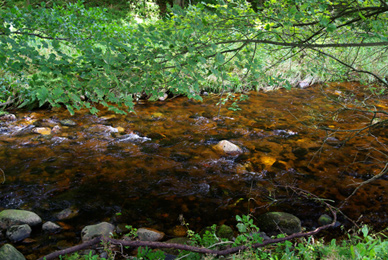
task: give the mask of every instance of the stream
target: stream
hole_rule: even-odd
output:
[[[299,196],[297,191],[310,192],[342,210],[347,217],[382,229],[388,226],[388,181],[385,175],[362,187],[343,204],[359,184],[380,173],[388,160],[388,133],[384,119],[388,121],[388,96],[373,96],[369,88],[356,83],[332,83],[312,86],[308,88],[249,93],[249,99],[239,103],[237,112],[229,109],[230,102],[218,109],[219,95],[209,94],[200,102],[181,97],[155,102],[142,101],[135,105],[135,113],[121,116],[101,107],[98,117],[81,110],[71,116],[64,108],[27,111],[9,111],[16,115],[16,120],[0,121],[0,209],[26,209],[37,213],[45,221],[58,221],[54,214],[70,207],[76,212],[75,216],[59,222],[65,231],[49,237],[38,232],[29,241],[18,244],[18,249],[26,255],[40,256],[80,242],[79,234],[83,226],[104,221],[129,224],[135,227],[152,227],[165,232],[180,224],[182,217],[195,232],[210,224],[225,224],[235,227],[235,214],[257,215],[270,211],[286,211],[302,219],[302,226],[309,228],[316,227],[319,216],[329,212],[318,201]],[[212,147],[222,140],[227,140],[239,146],[244,152],[238,156],[221,156]],[[349,223],[343,215],[339,215],[339,223]],[[374,114],[369,111],[383,111]],[[0,238],[0,246],[5,240]],[[371,123],[374,127],[366,128]]]

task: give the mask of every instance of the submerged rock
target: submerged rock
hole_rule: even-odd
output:
[[[301,232],[301,223],[300,219],[293,215],[288,213],[282,212],[270,212],[259,216],[257,219],[259,228],[263,231],[269,234],[277,234],[282,233],[291,234]]]
[[[143,241],[159,241],[163,239],[165,235],[164,233],[154,229],[148,228],[140,228],[137,230],[137,234],[140,240]]]
[[[272,166],[276,161],[277,159],[273,157],[269,156],[261,156],[260,159],[261,163],[266,167],[268,168]]]
[[[112,235],[115,229],[115,226],[112,224],[105,222],[101,222],[101,223],[94,225],[90,225],[83,228],[81,232],[82,241],[85,242],[97,237],[100,236],[108,237]]]
[[[307,154],[308,154],[308,150],[306,148],[298,147],[294,149],[293,148],[292,153],[299,159],[304,159]]]
[[[325,143],[327,143],[329,145],[333,146],[337,146],[341,144],[341,141],[338,139],[334,137],[329,137],[325,139]]]
[[[59,125],[55,125],[52,129],[52,133],[56,134],[61,132],[62,130],[62,129]]]
[[[222,155],[232,156],[236,156],[242,154],[243,152],[243,150],[238,146],[226,140],[221,140],[217,145],[213,146],[213,149],[218,153]]]
[[[75,208],[68,208],[61,211],[55,215],[58,220],[66,220],[71,219],[79,215],[79,209]]]
[[[24,127],[23,127],[18,130],[14,133],[14,136],[21,136],[30,134],[33,128],[35,128],[35,126],[33,125],[29,125]]]
[[[23,260],[27,259],[23,256],[23,254],[19,252],[16,248],[9,244],[4,244],[0,249],[0,260]]]
[[[32,227],[38,225],[42,223],[42,219],[35,213],[30,211],[22,210],[9,209],[7,210],[3,210],[0,214],[0,228],[3,229],[7,229],[12,226],[14,225],[18,225],[27,224]]]
[[[125,132],[125,128],[120,126],[116,127],[116,128],[119,133],[124,133]]]
[[[24,239],[29,237],[32,231],[31,227],[29,225],[25,224],[21,225],[16,225],[9,227],[6,233],[7,237],[12,241],[17,242],[21,241]]]
[[[137,142],[144,143],[142,142],[150,141],[151,139],[147,137],[142,137],[134,133],[129,133],[131,134],[128,134],[121,136],[117,138],[117,141],[122,142]]]
[[[70,119],[64,119],[59,121],[61,125],[66,126],[76,126],[77,124],[77,123]]]
[[[169,234],[174,237],[185,237],[187,234],[187,228],[181,225],[176,225],[178,226],[175,226],[169,230]]]
[[[107,120],[109,120],[117,118],[117,115],[113,114],[108,115],[102,116],[101,115],[100,119]]]
[[[54,233],[59,232],[62,228],[62,227],[50,221],[47,222],[42,225],[42,230],[49,233]]]
[[[50,135],[51,133],[51,129],[47,127],[36,127],[32,129],[33,134],[34,133],[37,133],[43,135]]]

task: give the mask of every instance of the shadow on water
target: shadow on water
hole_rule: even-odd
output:
[[[354,137],[352,132],[330,131],[326,129],[360,129],[377,118],[382,122],[387,119],[387,115],[379,112],[374,119],[373,114],[360,111],[368,109],[361,105],[373,105],[379,110],[387,111],[388,103],[384,97],[371,98],[366,89],[357,84],[340,83],[304,89],[283,90],[265,93],[251,93],[250,99],[240,104],[240,111],[231,111],[224,106],[218,118],[217,96],[204,97],[203,104],[182,97],[159,103],[138,104],[135,108],[136,113],[125,116],[113,114],[103,109],[98,117],[80,111],[71,117],[66,110],[22,112],[17,112],[17,121],[0,123],[0,167],[4,171],[6,179],[0,186],[0,209],[17,208],[35,211],[45,220],[56,220],[55,213],[70,207],[77,208],[80,214],[66,222],[66,227],[74,232],[69,237],[74,240],[74,233],[85,225],[104,220],[136,226],[151,226],[165,231],[180,223],[179,218],[182,214],[192,229],[198,231],[205,226],[216,223],[227,223],[233,226],[235,214],[259,214],[272,210],[287,211],[301,218],[305,226],[312,227],[317,225],[317,218],[326,211],[319,203],[299,197],[289,187],[296,187],[332,201],[333,205],[338,206],[351,194],[357,184],[374,176],[382,170],[386,161],[388,134],[383,123],[367,131],[361,131]],[[353,220],[363,216],[362,221],[382,227],[387,227],[387,182],[385,176],[364,187],[343,207],[343,211]],[[226,157],[218,155],[211,147],[225,138],[243,148],[244,154],[237,157]],[[50,128],[51,133],[36,133],[36,128]]]

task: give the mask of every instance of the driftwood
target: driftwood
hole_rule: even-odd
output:
[[[336,222],[336,213],[332,211],[334,217],[332,223],[319,227],[314,230],[307,232],[301,232],[290,235],[283,238],[270,239],[266,240],[261,243],[256,243],[252,245],[248,246],[242,246],[234,247],[222,250],[213,250],[206,248],[187,245],[171,243],[156,242],[140,241],[129,241],[103,237],[98,237],[91,240],[82,244],[58,251],[52,253],[43,257],[42,257],[37,260],[49,260],[54,259],[62,255],[70,254],[81,250],[97,244],[101,242],[116,245],[132,247],[166,248],[170,248],[205,254],[217,255],[218,256],[231,254],[246,250],[252,248],[259,248],[268,245],[282,242],[297,238],[311,236],[316,234],[323,230],[334,226]]]

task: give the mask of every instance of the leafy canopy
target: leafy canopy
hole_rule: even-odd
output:
[[[304,53],[330,57],[345,66],[353,66],[329,53],[334,49],[375,47],[382,48],[381,55],[385,55],[388,44],[387,17],[388,5],[386,1],[314,0],[268,0],[254,12],[249,4],[242,0],[221,0],[214,4],[197,4],[183,9],[178,6],[174,7],[167,18],[149,22],[138,22],[132,16],[122,20],[112,20],[104,8],[85,8],[82,2],[46,8],[43,2],[39,8],[0,8],[0,74],[13,87],[4,88],[18,107],[36,104],[40,106],[48,103],[53,106],[65,105],[71,113],[82,108],[88,108],[92,114],[98,111],[96,104],[101,104],[118,113],[124,113],[133,109],[133,100],[144,94],[155,100],[167,91],[173,94],[181,94],[200,100],[200,90],[216,86],[220,91],[227,90],[241,91],[259,87],[257,83],[291,87],[290,83],[280,77],[268,74],[268,70],[297,55]],[[372,74],[376,79],[385,85],[384,75]],[[270,60],[265,56],[269,53],[276,58]],[[91,102],[81,101],[85,95]],[[7,99],[2,95],[1,100]]]

